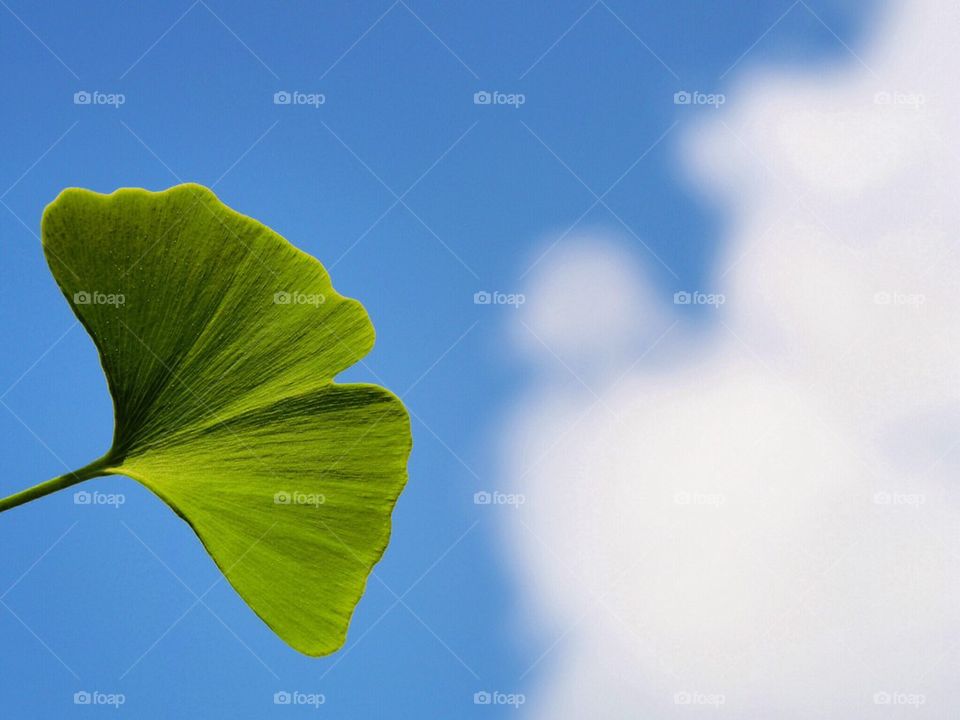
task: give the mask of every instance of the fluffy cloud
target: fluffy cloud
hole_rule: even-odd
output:
[[[503,538],[528,596],[528,611],[550,646],[533,673],[542,682],[528,708],[539,718],[684,717],[721,708],[726,718],[915,717],[955,718],[960,707],[953,680],[960,669],[960,504],[955,488],[960,452],[960,247],[960,155],[956,28],[960,8],[945,0],[916,0],[892,14],[868,51],[834,74],[765,74],[743,79],[717,117],[686,139],[684,156],[695,185],[728,208],[730,233],[710,284],[727,301],[710,315],[710,331],[697,330],[614,247],[585,239],[556,248],[538,267],[512,335],[535,369],[534,382],[502,435],[505,464],[526,504],[503,514]]]

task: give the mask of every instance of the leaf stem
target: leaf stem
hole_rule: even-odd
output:
[[[75,471],[56,477],[4,498],[0,499],[0,512],[4,511],[92,478],[108,474],[111,463],[109,456],[105,456]]]

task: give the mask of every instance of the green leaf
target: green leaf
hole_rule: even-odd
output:
[[[228,580],[251,607],[288,644],[309,655],[329,654],[342,646],[352,612],[389,540],[392,509],[405,483],[411,440],[408,412],[393,394],[373,384],[335,384],[332,378],[364,357],[374,344],[374,330],[362,305],[335,292],[321,264],[257,221],[231,210],[201,185],[181,185],[159,193],[126,188],[107,195],[69,188],[45,209],[42,226],[43,245],[50,269],[71,307],[96,344],[115,407],[113,448],[90,466],[0,501],[0,511],[96,475],[126,475],[144,484],[190,524]]]

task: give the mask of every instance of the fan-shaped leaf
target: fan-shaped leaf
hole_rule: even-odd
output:
[[[291,646],[313,656],[338,650],[367,578],[389,541],[391,511],[404,485],[411,441],[408,416],[400,400],[377,385],[333,383],[333,376],[360,360],[372,347],[375,333],[362,305],[335,292],[322,265],[259,222],[230,210],[202,185],[181,185],[160,193],[125,188],[107,196],[80,189],[66,189],[43,213],[43,246],[56,281],[98,348],[115,409],[114,444],[102,459],[81,470],[0,502],[0,510],[95,475],[120,474],[136,479],[158,495],[192,527],[229,581],[257,614]]]

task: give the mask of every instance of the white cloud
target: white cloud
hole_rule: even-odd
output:
[[[632,258],[615,242],[588,236],[575,236],[565,240],[564,263],[546,262],[547,270],[534,273],[525,292],[537,301],[530,304],[511,327],[514,344],[544,372],[557,371],[557,355],[565,365],[586,377],[611,372],[628,357],[636,343],[662,331],[666,317],[653,290],[644,283],[637,283],[638,268]],[[583,302],[588,295],[591,302]]]
[[[676,320],[672,306],[608,243],[563,243],[540,264],[512,333],[535,362],[535,382],[508,422],[502,440],[508,470],[527,503],[502,513],[504,539],[529,602],[528,613],[551,648],[534,671],[542,684],[526,707],[538,718],[687,717],[722,699],[726,718],[911,717],[955,717],[960,707],[954,683],[960,664],[960,502],[957,490],[960,420],[960,162],[957,23],[960,9],[946,0],[906,2],[880,30],[870,50],[836,73],[766,74],[744,79],[718,117],[688,138],[685,159],[700,188],[729,207],[731,233],[711,283],[727,297],[706,333],[691,333],[681,321],[640,364],[632,360]]]

